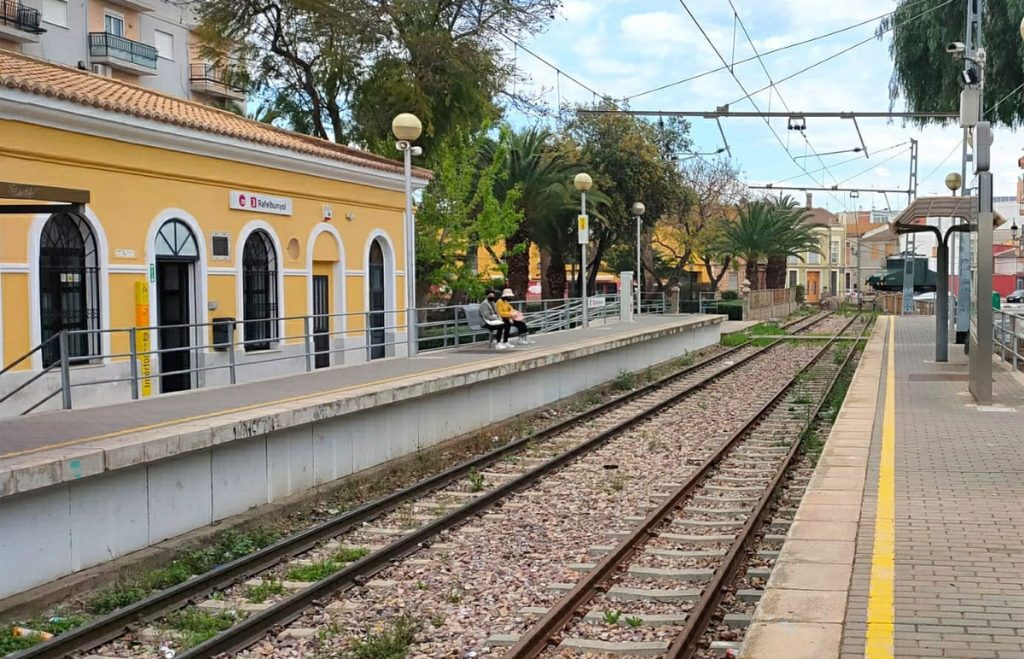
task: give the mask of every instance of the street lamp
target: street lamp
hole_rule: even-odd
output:
[[[580,264],[581,278],[582,326],[585,328],[589,327],[587,289],[587,245],[589,241],[589,224],[586,205],[586,192],[591,189],[593,182],[591,176],[584,172],[580,172],[573,178],[573,185],[581,194],[581,213],[578,219],[578,238],[581,248],[581,260]]]
[[[415,356],[418,351],[416,318],[415,245],[415,234],[414,217],[412,211],[412,157],[422,155],[422,148],[412,144],[422,133],[422,122],[412,113],[401,113],[392,120],[392,131],[397,139],[396,148],[404,154],[405,210],[404,236],[405,248],[406,309],[408,356]]]
[[[641,202],[637,201],[632,204],[632,212],[636,220],[636,236],[637,240],[636,247],[636,275],[637,315],[641,314],[642,310],[641,295],[642,295],[641,278],[642,269],[641,268],[641,244],[642,216],[646,211],[645,205]]]

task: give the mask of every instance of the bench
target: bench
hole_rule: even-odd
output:
[[[486,331],[488,335],[488,347],[493,347],[495,340],[495,329],[487,326],[483,321],[479,308],[480,304],[469,304],[467,305],[460,305],[460,309],[466,318],[467,322],[471,329],[482,331]],[[510,327],[510,337],[519,335],[516,326]]]

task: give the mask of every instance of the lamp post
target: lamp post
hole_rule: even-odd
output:
[[[405,252],[406,310],[408,356],[415,356],[418,352],[416,316],[416,292],[415,269],[416,265],[414,217],[412,211],[412,157],[422,155],[422,148],[411,144],[422,134],[422,124],[416,116],[410,113],[401,113],[392,120],[392,131],[397,139],[396,148],[404,154],[405,211],[404,236]]]
[[[581,248],[581,259],[580,263],[581,279],[582,325],[585,328],[589,327],[587,287],[587,247],[589,240],[589,223],[586,206],[586,192],[591,189],[593,182],[591,177],[587,173],[581,172],[576,174],[573,180],[574,187],[581,193],[581,213],[578,219],[578,238]]]
[[[645,205],[641,202],[637,201],[632,204],[632,212],[636,220],[636,285],[637,315],[639,316],[642,311],[642,294],[641,279],[642,275],[641,256],[641,246],[642,216],[646,211]]]

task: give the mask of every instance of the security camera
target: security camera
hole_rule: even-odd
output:
[[[958,55],[962,55],[966,50],[966,45],[962,42],[952,42],[946,45],[946,52],[951,54]]]

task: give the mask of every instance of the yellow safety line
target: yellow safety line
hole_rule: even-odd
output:
[[[888,318],[889,330],[880,465],[879,471],[877,505],[867,617],[865,652],[866,659],[894,658],[894,618],[895,506],[894,493],[895,449],[895,315]]]
[[[140,432],[235,413],[323,396],[341,393],[355,389],[388,383],[399,380],[422,377],[457,369],[469,365],[480,367],[506,361],[503,357],[465,364],[452,365],[424,371],[405,374],[384,379],[301,395],[293,397],[269,401],[211,412],[193,416],[173,419],[148,425],[138,426],[102,434],[55,443],[15,452],[0,454],[0,459],[7,459],[99,440],[107,439],[136,432]]]

